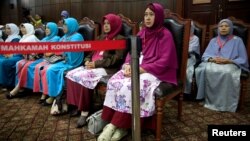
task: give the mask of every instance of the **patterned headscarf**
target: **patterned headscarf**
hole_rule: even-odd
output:
[[[114,14],[108,14],[104,16],[103,18],[103,22],[104,24],[104,20],[107,19],[109,22],[111,27],[111,31],[107,34],[107,38],[111,40],[120,33],[120,32],[122,28],[122,21],[120,17]]]

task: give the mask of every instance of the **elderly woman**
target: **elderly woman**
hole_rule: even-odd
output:
[[[241,70],[249,71],[248,68],[249,68],[248,59],[245,46],[241,38],[233,35],[233,23],[228,19],[224,19],[219,22],[218,27],[218,36],[212,39],[211,40],[202,57],[202,62],[196,69],[196,80],[198,88],[197,99],[205,99],[205,107],[211,109],[211,110],[235,112],[237,108],[239,98],[240,90],[240,78]]]

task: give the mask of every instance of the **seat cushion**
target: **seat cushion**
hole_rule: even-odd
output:
[[[174,85],[169,83],[163,82],[161,82],[159,86],[155,89],[154,93],[155,93],[156,98],[160,98],[168,95],[177,90],[181,90],[183,86],[183,83],[180,81],[179,81],[177,86]]]
[[[241,76],[241,79],[248,79],[249,75],[249,72],[242,70],[241,74],[240,78]]]
[[[107,85],[108,81],[112,75],[109,75],[105,76],[101,78],[99,83],[106,85]]]

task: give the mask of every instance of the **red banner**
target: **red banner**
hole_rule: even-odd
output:
[[[19,43],[10,43],[0,42],[0,54],[14,54],[18,53],[22,54],[33,53],[55,52],[80,52],[85,51],[104,50],[123,49],[126,47],[126,40],[104,40],[102,41],[93,41],[73,42],[39,42]]]

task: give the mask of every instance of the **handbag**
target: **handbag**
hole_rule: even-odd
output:
[[[102,120],[101,116],[102,114],[102,110],[100,110],[96,112],[88,117],[86,120],[88,124],[88,131],[93,134],[96,135],[101,132],[104,127],[108,122],[103,120]]]
[[[44,59],[51,64],[57,63],[58,62],[64,60],[64,57],[59,55],[53,55],[49,57],[45,57]]]

